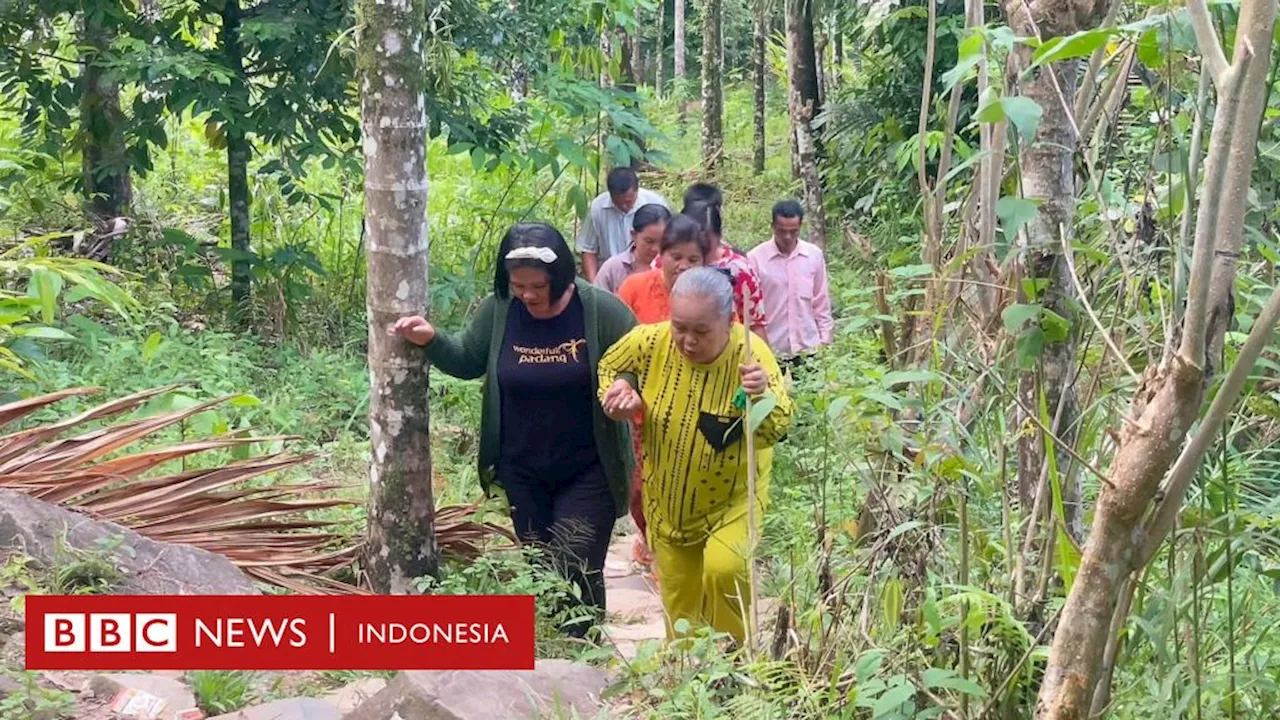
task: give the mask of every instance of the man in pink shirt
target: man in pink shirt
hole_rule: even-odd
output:
[[[803,220],[803,209],[797,201],[783,199],[772,208],[773,239],[753,248],[748,256],[757,269],[763,288],[767,340],[778,359],[797,361],[832,342],[833,321],[824,254],[818,246],[800,239],[800,231]]]

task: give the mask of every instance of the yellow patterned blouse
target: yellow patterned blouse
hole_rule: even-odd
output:
[[[742,413],[732,402],[740,386],[740,366],[745,359],[744,326],[734,323],[727,348],[713,363],[702,365],[685,359],[673,342],[669,321],[636,327],[605,352],[598,366],[600,399],[619,376],[634,375],[644,404],[643,430],[644,462],[644,505],[651,532],[679,545],[703,540],[710,530],[747,513],[747,468]],[[773,354],[763,340],[752,337],[752,355],[768,376],[768,389],[777,402],[755,433],[757,467],[757,493],[761,511],[767,503],[773,446],[790,428],[794,407]]]

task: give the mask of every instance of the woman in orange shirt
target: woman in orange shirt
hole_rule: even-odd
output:
[[[681,214],[676,216],[667,224],[660,243],[659,268],[629,275],[618,290],[618,296],[632,311],[640,324],[660,323],[670,319],[669,294],[676,280],[686,270],[704,265],[711,250],[711,241],[700,222],[689,216]],[[641,419],[638,415],[632,425],[636,463],[631,496],[631,514],[640,532],[633,551],[634,559],[644,565],[652,564],[652,555],[645,538],[646,525],[642,501],[642,454]]]
[[[698,221],[686,215],[676,215],[666,227],[661,240],[659,254],[661,260],[658,268],[631,275],[622,284],[618,291],[618,297],[631,308],[641,324],[659,323],[670,319],[668,297],[677,277],[687,269],[704,265],[710,250],[710,240]]]

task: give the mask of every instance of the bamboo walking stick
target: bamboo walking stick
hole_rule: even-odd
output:
[[[747,625],[747,640],[749,652],[754,655],[758,622],[757,583],[755,568],[756,545],[758,541],[756,524],[757,472],[754,433],[752,425],[752,401],[750,393],[745,393],[744,415],[746,450],[748,466],[748,546],[749,616],[744,618]],[[742,317],[745,337],[745,364],[751,364],[753,360],[750,320],[750,293],[743,291],[743,313]]]

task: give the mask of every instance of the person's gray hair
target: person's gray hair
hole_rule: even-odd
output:
[[[723,319],[731,319],[733,314],[733,286],[728,276],[722,271],[712,267],[703,266],[690,269],[679,275],[671,291],[671,300],[680,297],[687,297],[711,300]]]

